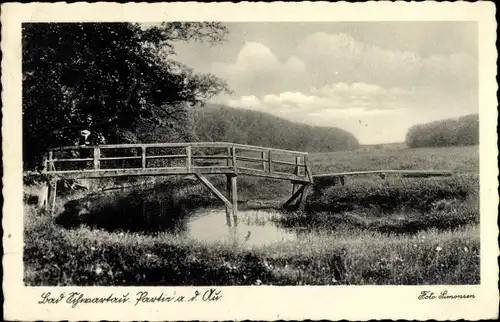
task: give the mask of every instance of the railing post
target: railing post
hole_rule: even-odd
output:
[[[142,160],[141,158],[142,162],[142,168],[145,169],[146,167],[146,146],[142,146],[141,148]]]
[[[233,145],[231,149],[232,149],[232,156],[233,170],[235,173],[236,175],[237,171],[236,156],[236,149],[234,145]]]
[[[263,170],[265,173],[266,169],[266,162],[265,158],[266,156],[264,151],[262,151],[261,154],[262,164]]]
[[[268,152],[268,172],[271,173],[272,171],[272,153],[270,149]]]
[[[191,147],[189,144],[186,148],[186,153],[187,157],[186,161],[186,165],[188,172],[191,172],[191,154],[192,152]]]
[[[310,183],[313,183],[313,180],[311,168],[309,166],[308,160],[308,156],[306,153],[304,156],[304,176],[308,177]]]
[[[296,156],[295,159],[296,166],[295,169],[295,174],[298,176],[300,172],[299,164],[300,162],[300,156]]]
[[[100,148],[94,148],[93,159],[94,165],[94,169],[96,170],[100,169]]]

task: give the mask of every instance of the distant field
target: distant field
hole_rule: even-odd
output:
[[[313,172],[316,173],[387,169],[402,170],[429,170],[433,169],[438,170],[450,170],[458,172],[467,172],[478,173],[479,165],[479,146],[462,147],[429,148],[382,150],[373,150],[365,152],[361,151],[347,151],[327,153],[317,153],[311,154],[310,159],[313,165]]]
[[[239,184],[240,209],[251,208],[281,214],[269,220],[285,229],[302,231],[305,237],[294,240],[253,247],[226,242],[205,243],[162,231],[161,227],[185,220],[196,207],[220,206],[219,202],[198,183],[170,180],[151,191],[126,191],[107,195],[95,201],[91,213],[83,216],[69,210],[55,218],[39,212],[27,204],[25,210],[25,282],[29,285],[257,285],[347,284],[356,285],[381,284],[479,284],[479,156],[477,147],[407,149],[324,153],[310,155],[314,173],[387,169],[421,169],[454,170],[458,175],[445,178],[426,178],[372,177],[348,179],[345,186],[320,186],[309,196],[305,212],[284,212],[278,208],[290,194],[291,185],[284,182],[242,177]],[[165,210],[154,222],[146,221],[140,210],[145,202]],[[213,177],[213,183],[222,187],[223,181]],[[151,227],[156,229],[155,233],[147,232]]]

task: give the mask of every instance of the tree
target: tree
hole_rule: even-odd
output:
[[[173,59],[175,43],[181,41],[201,41],[217,44],[224,41],[227,31],[222,24],[208,22],[172,22],[150,27],[129,23],[31,23],[23,25],[23,158],[25,167],[32,168],[39,164],[43,153],[48,148],[73,143],[80,129],[87,128],[105,137],[109,143],[141,141],[141,133],[161,128],[178,140],[186,139],[193,135],[192,124],[192,109],[222,91],[228,90],[224,81],[210,74],[199,74]]]

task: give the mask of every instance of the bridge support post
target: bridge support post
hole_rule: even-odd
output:
[[[237,227],[238,223],[237,213],[238,209],[237,194],[237,177],[236,175],[232,175],[230,176],[231,186],[231,198],[232,208],[232,212],[234,227]]]
[[[293,194],[285,203],[283,206],[285,208],[292,204],[299,196],[303,193],[304,185],[303,185],[297,189]]]
[[[305,208],[305,202],[310,189],[311,184],[302,184],[285,203],[283,206],[285,208],[293,204],[296,209],[300,210],[304,210]],[[294,184],[294,186],[299,186],[296,184]]]
[[[237,219],[236,215],[237,211],[237,200],[236,183],[236,179],[234,175],[227,175],[227,184],[228,198],[215,187],[206,177],[199,173],[195,173],[196,177],[214,194],[225,204],[226,208],[226,221],[228,226],[231,226],[231,218],[230,214],[233,213],[234,227],[237,223]]]
[[[47,194],[48,196],[46,204],[46,209],[48,212],[49,210],[52,215],[54,215],[55,209],[56,200],[57,188],[57,182],[56,180],[52,180],[48,185],[48,192]]]
[[[305,209],[305,202],[310,188],[310,184],[305,184],[303,187],[302,193],[300,199],[298,206],[298,209],[302,211]]]
[[[231,177],[230,175],[226,175],[226,194],[229,200],[231,200]],[[232,208],[227,205],[226,206],[226,222],[228,227],[230,227],[232,226],[231,222],[231,218]],[[229,163],[229,158],[228,160],[228,165]]]

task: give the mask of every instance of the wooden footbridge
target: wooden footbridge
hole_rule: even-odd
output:
[[[42,173],[52,178],[49,188],[47,205],[53,212],[55,203],[57,184],[58,179],[94,179],[110,177],[141,176],[193,175],[201,182],[225,204],[227,225],[231,225],[231,214],[233,219],[233,224],[237,225],[237,176],[249,176],[269,178],[290,181],[293,185],[292,197],[285,204],[303,207],[310,186],[314,181],[308,161],[308,154],[304,152],[292,151],[255,146],[220,142],[194,142],[192,143],[165,143],[106,145],[79,147],[63,147],[50,150],[45,160]],[[226,195],[210,182],[206,175],[225,175],[227,179]]]
[[[222,142],[195,142],[191,143],[167,143],[104,145],[79,147],[75,146],[50,149],[44,163],[42,173],[50,178],[46,207],[54,212],[58,179],[93,179],[132,176],[154,176],[187,175],[194,176],[226,205],[226,221],[229,226],[237,224],[237,176],[250,176],[268,178],[288,181],[293,185],[292,196],[286,201],[285,206],[304,207],[306,197],[314,180],[329,185],[339,183],[344,184],[344,177],[349,176],[377,174],[384,178],[386,174],[397,173],[406,176],[447,176],[453,174],[449,171],[395,170],[363,171],[338,173],[312,174],[308,158],[308,153],[263,147]],[[226,175],[226,194],[211,183],[206,175]]]

